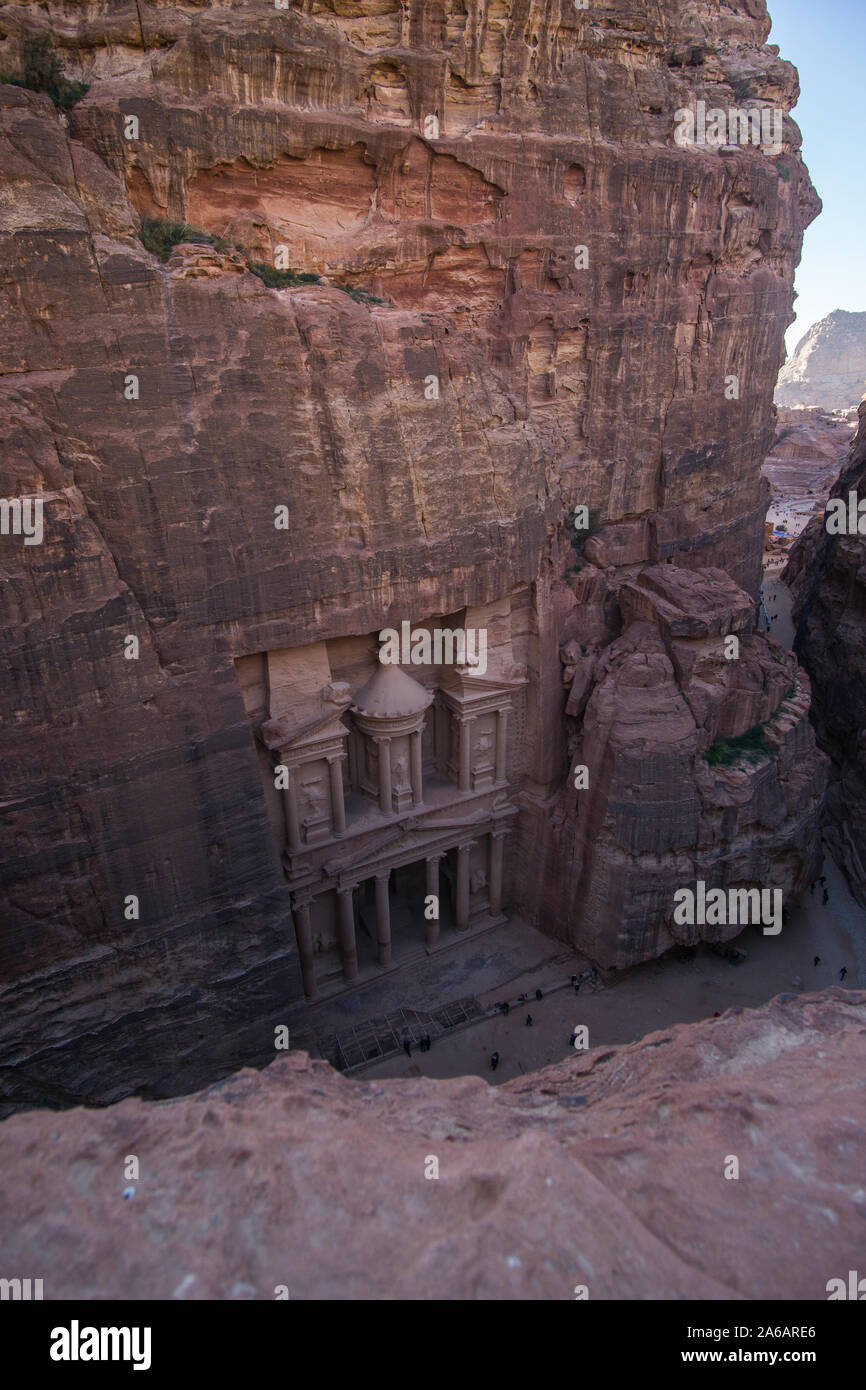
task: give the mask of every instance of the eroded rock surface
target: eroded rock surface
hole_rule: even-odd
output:
[[[675,891],[701,881],[722,888],[771,883],[795,899],[818,872],[820,820],[826,779],[826,759],[817,749],[809,720],[810,684],[792,654],[768,637],[753,631],[753,602],[723,571],[692,571],[665,564],[644,570],[618,592],[624,631],[606,647],[565,650],[564,677],[573,681],[566,711],[577,716],[569,737],[573,764],[587,769],[590,794],[567,784],[552,819],[554,833],[543,891],[569,895],[575,924],[566,935],[604,965],[620,967],[660,954],[671,945],[735,937],[743,927],[734,923],[686,927],[674,923]],[[586,698],[583,663],[592,662],[592,691]],[[736,743],[752,733],[752,747]]]
[[[771,402],[804,227],[819,209],[787,114],[782,152],[678,148],[673,113],[692,102],[792,107],[797,74],[770,46],[764,0],[714,7],[615,0],[602,23],[573,7],[368,2],[276,9],[260,4],[0,6],[4,70],[12,72],[34,36],[50,35],[70,76],[91,86],[66,117],[44,96],[10,85],[0,89],[4,285],[0,401],[10,429],[1,490],[45,499],[45,543],[1,539],[10,676],[0,736],[5,792],[2,1048],[4,1100],[109,1100],[145,1084],[162,1095],[271,1051],[271,1020],[302,992],[288,890],[235,662],[331,639],[365,641],[382,626],[505,603],[526,670],[525,706],[511,726],[509,755],[523,813],[507,859],[506,900],[559,936],[595,941],[605,910],[609,953],[640,960],[666,939],[662,903],[695,856],[672,859],[642,907],[599,874],[585,905],[572,866],[585,858],[584,831],[565,839],[557,822],[570,781],[569,741],[579,714],[629,747],[593,789],[586,825],[638,822],[674,772],[677,832],[745,846],[746,825],[768,825],[748,870],[797,883],[808,854],[816,766],[794,714],[786,757],[798,750],[807,801],[794,809],[778,769],[712,785],[694,774],[701,738],[771,704],[780,659],[757,643],[736,692],[716,674],[688,704],[662,636],[624,630],[618,588],[668,558],[684,570],[723,571],[752,595],[757,589],[767,492],[759,471],[773,435]],[[225,239],[216,247],[180,244],[164,265],[137,240],[141,214],[188,220]],[[270,290],[247,267],[285,247],[291,269],[320,282]],[[602,672],[563,689],[560,647],[593,647]],[[577,575],[564,519],[584,504],[598,521]],[[628,854],[681,855],[652,832],[626,830]],[[289,531],[274,528],[277,507],[289,507]]]
[[[658,1032],[628,1046],[599,1048],[495,1089],[479,1079],[348,1082],[325,1064],[294,1053],[260,1073],[245,1071],[189,1099],[150,1104],[131,1099],[103,1110],[15,1115],[0,1126],[0,1230],[5,1268],[41,1272],[45,1299],[273,1299],[278,1285],[298,1299],[572,1299],[581,1285],[591,1299],[827,1299],[827,1282],[861,1266],[866,1203],[861,1162],[866,1132],[866,993],[832,989],[816,996],[782,996],[763,1008]],[[139,1159],[139,1180],[123,1177],[127,1154]]]
[[[836,535],[828,534],[823,518],[813,520],[795,546],[783,577],[796,594],[793,615],[796,626],[795,651],[811,678],[814,699],[813,714],[820,744],[832,759],[832,776],[827,802],[830,835],[837,860],[844,867],[854,896],[866,907],[866,531]],[[848,513],[852,492],[857,500],[866,498],[866,407],[860,407],[860,427],[846,465],[831,492],[831,497],[845,499]]]
[[[820,510],[847,459],[858,422],[857,411],[836,414],[817,409],[802,410],[779,408],[777,429],[771,452],[765,461],[763,471],[770,484],[774,502],[773,517],[786,517],[792,531],[810,508]]]
[[[818,407],[830,411],[846,411],[856,408],[866,392],[866,312],[852,312],[837,310],[811,327],[798,344],[793,355],[780,372],[775,398],[780,407]]]

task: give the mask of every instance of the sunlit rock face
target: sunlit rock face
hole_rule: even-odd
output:
[[[165,1094],[272,1051],[272,1021],[302,995],[295,889],[282,858],[287,833],[261,726],[290,714],[301,731],[322,717],[323,689],[368,681],[376,633],[387,625],[452,618],[490,627],[494,678],[511,691],[502,803],[489,793],[490,815],[511,814],[503,903],[553,933],[621,963],[653,955],[667,943],[669,893],[714,845],[723,882],[748,872],[793,889],[809,859],[820,768],[805,731],[806,686],[774,648],[742,631],[745,664],[738,679],[703,654],[680,692],[676,635],[621,600],[662,564],[756,594],[767,492],[759,471],[773,436],[771,402],[804,227],[819,210],[786,113],[782,152],[677,146],[675,113],[692,105],[792,107],[797,74],[770,46],[763,0],[707,11],[681,1],[615,0],[600,22],[573,7],[378,3],[274,9],[259,4],[147,6],[0,7],[5,70],[12,73],[35,35],[50,34],[69,76],[91,86],[63,118],[47,97],[12,85],[0,88],[0,156],[10,192],[2,203],[4,495],[43,494],[46,532],[41,546],[3,536],[5,626],[12,655],[0,735],[6,779],[3,1059],[17,1070],[9,1098],[110,1099],[146,1084]],[[772,718],[795,679],[782,722],[797,771],[742,769],[738,786],[704,776],[702,742],[757,712]],[[141,216],[190,221],[221,242],[178,246],[164,264],[137,239]],[[644,789],[666,781],[676,764],[672,837],[636,828]],[[572,754],[603,731],[605,753],[585,751],[591,782],[579,809],[569,804]],[[278,261],[317,282],[269,289],[248,265]],[[582,505],[593,520],[578,558],[566,521]],[[424,687],[444,692],[448,672],[428,671]],[[267,675],[298,669],[311,676],[297,685]],[[470,865],[479,894],[491,870]],[[322,661],[291,656],[321,643]]]
[[[857,407],[866,393],[866,312],[852,312],[837,310],[811,327],[798,344],[793,355],[781,370],[775,394],[776,403],[785,407],[820,407],[828,411],[848,411]]]
[[[794,547],[783,577],[796,593],[793,615],[796,626],[795,651],[811,678],[814,695],[813,715],[821,747],[831,756],[832,769],[827,804],[829,816],[828,833],[838,862],[844,867],[853,893],[866,906],[866,516],[866,428],[866,407],[860,407],[860,427],[847,462],[831,492],[831,499],[843,499],[846,531],[831,535],[823,518],[813,520]],[[851,529],[852,511],[857,521],[856,529]]]
[[[866,993],[833,989],[654,1033],[629,1046],[600,1047],[496,1088],[479,1078],[351,1081],[299,1052],[259,1072],[246,1071],[196,1095],[156,1105],[130,1099],[108,1109],[15,1115],[0,1126],[0,1219],[8,1268],[44,1272],[44,1298],[157,1300],[466,1299],[826,1300],[861,1265],[863,1192],[853,1175],[864,1144],[863,1077],[866,1058]],[[124,1154],[139,1158],[139,1175],[124,1177]]]

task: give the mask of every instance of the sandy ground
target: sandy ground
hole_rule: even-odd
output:
[[[771,502],[767,515],[767,520],[772,522],[775,527],[786,530],[788,535],[795,537],[799,536],[813,516],[823,511],[825,503],[823,498],[817,500],[812,498],[804,499],[794,499],[786,498]]]
[[[735,943],[747,953],[747,961],[735,966],[716,957],[708,947],[699,947],[690,961],[678,960],[672,955],[621,974],[610,973],[605,987],[594,993],[584,984],[576,996],[562,967],[532,972],[499,992],[494,989],[481,997],[485,1005],[509,998],[511,1010],[437,1041],[429,1053],[414,1052],[410,1061],[404,1054],[364,1070],[362,1075],[451,1077],[475,1072],[499,1083],[569,1056],[571,1031],[581,1024],[587,1026],[589,1047],[628,1042],[677,1023],[696,1021],[733,1008],[754,1007],[781,993],[807,993],[840,982],[840,969],[847,967],[846,987],[856,987],[866,980],[866,958],[855,949],[849,911],[858,916],[861,945],[866,947],[866,915],[849,897],[841,873],[828,856],[823,869],[831,901],[824,907],[820,886],[795,909],[778,937],[765,937],[757,928],[747,927]],[[489,1059],[496,1050],[501,1055],[497,1070],[492,1073]],[[523,991],[531,996],[525,1004],[514,1002]],[[542,1001],[535,1000],[535,989],[542,988]],[[533,1026],[525,1026],[526,1014],[532,1015]]]
[[[794,629],[792,617],[793,598],[789,590],[779,577],[787,560],[787,556],[780,562],[771,564],[765,572],[764,582],[762,586],[762,596],[767,614],[770,620],[769,634],[782,645],[791,650],[794,638]]]

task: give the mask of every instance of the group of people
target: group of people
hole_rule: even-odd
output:
[[[499,1001],[494,1004],[494,1010],[508,1016],[510,1012],[511,1004],[507,1001]],[[518,1003],[526,1002],[529,998],[528,993],[522,993],[517,1000]],[[543,993],[540,988],[535,990],[535,998],[540,1001],[543,997]],[[527,1019],[531,1024],[531,1015],[527,1015]]]
[[[847,967],[842,966],[839,973],[840,982],[844,982],[848,972]],[[816,968],[821,961],[821,956],[816,955],[813,960],[813,964]]]
[[[580,992],[581,983],[598,979],[598,969],[595,965],[580,974],[574,973],[571,977],[571,985],[575,994]],[[501,1013],[505,1016],[509,1015],[511,1006],[508,1001],[499,1001],[494,1006],[495,1011]],[[494,1051],[490,1057],[490,1067],[493,1072],[497,1069],[500,1061],[500,1055],[498,1051]],[[531,1013],[527,1012],[524,1026],[529,1027],[534,1026],[534,1019]],[[530,997],[528,993],[523,993],[517,997],[517,1003],[527,1002]],[[543,999],[543,992],[539,987],[535,992],[535,998],[539,1001]],[[574,1031],[569,1041],[569,1046],[573,1047],[575,1038],[578,1034]]]
[[[766,601],[762,601],[763,612],[767,622],[769,631],[770,625],[777,622],[779,618],[779,613],[769,613],[767,606],[767,601],[772,608],[778,605],[778,596],[775,592],[768,596]]]
[[[579,993],[581,984],[584,980],[597,978],[598,972],[597,967],[593,967],[580,975],[576,973],[571,976],[571,984],[575,993]],[[506,1016],[510,1014],[511,1004],[507,1001],[500,1001],[494,1004],[494,1010]],[[824,903],[828,901],[828,892],[826,888],[826,878],[822,875],[810,885],[810,892],[814,892],[816,882],[823,887]],[[418,1042],[418,1049],[422,1052],[431,1050],[431,1039],[429,1034],[425,1034]],[[490,1071],[496,1071],[500,1062],[500,1053],[496,1049],[490,1056]],[[412,1055],[412,1041],[407,1032],[403,1038],[403,1046],[408,1058]],[[527,1012],[525,1019],[525,1027],[533,1026],[534,1020],[531,1013]],[[578,1029],[574,1029],[569,1040],[569,1047],[573,1049]],[[529,993],[522,993],[515,1002],[521,1003],[529,1001]],[[848,970],[844,965],[840,970],[840,981],[844,983]],[[543,999],[543,992],[539,987],[535,992],[535,998],[539,1001]],[[817,954],[813,959],[816,968],[822,959]],[[717,1011],[713,1017],[721,1016]]]

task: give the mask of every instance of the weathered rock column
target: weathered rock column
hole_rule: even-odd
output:
[[[344,979],[350,981],[358,975],[357,952],[355,934],[353,895],[353,888],[339,888],[337,892],[339,912],[339,935],[343,966]]]
[[[294,898],[294,920],[296,939],[299,953],[305,996],[312,999],[317,996],[311,924],[311,897],[299,897]]]
[[[468,928],[469,922],[470,884],[470,860],[471,850],[474,842],[465,842],[458,847],[457,889],[456,896],[456,926],[458,931],[463,931]]]
[[[503,863],[504,841],[508,831],[504,830],[495,830],[490,833],[489,856],[489,908],[491,915],[497,916],[501,915],[503,882]]]
[[[391,937],[389,891],[390,869],[376,874],[375,881],[377,924],[378,962],[381,968],[388,967],[391,963]]]
[[[334,833],[339,835],[345,833],[346,825],[342,769],[342,755],[330,755],[328,758],[333,824]]]
[[[435,896],[437,900],[437,918],[426,920],[426,945],[431,948],[438,944],[440,937],[439,870],[441,856],[435,855],[426,858],[426,893],[428,897]]]
[[[417,806],[422,804],[423,800],[422,773],[422,731],[418,728],[410,736],[411,777],[413,800],[413,804]]]
[[[382,736],[378,736],[373,739],[377,747],[378,757],[379,805],[383,815],[392,815],[391,794],[391,765],[390,760],[391,738]]]

